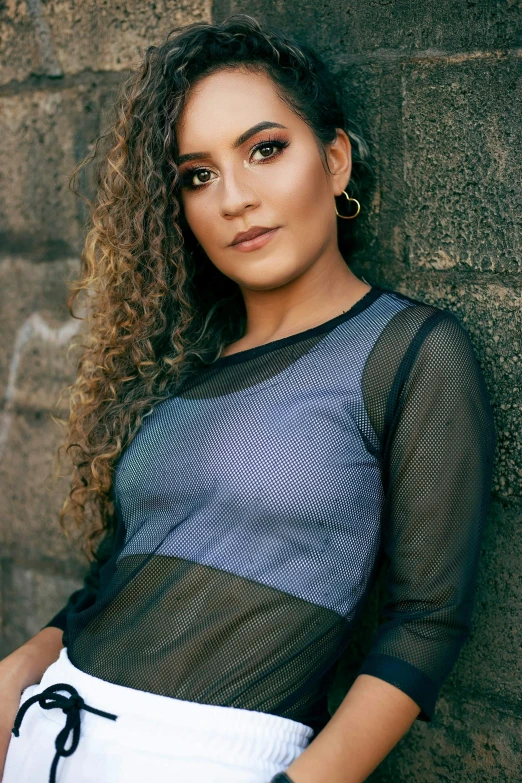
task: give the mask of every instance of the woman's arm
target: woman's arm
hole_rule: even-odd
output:
[[[388,598],[383,610],[384,622],[380,625],[355,682],[332,719],[288,769],[288,777],[296,783],[360,783],[367,778],[416,720],[431,721],[440,688],[453,667],[463,643],[469,638],[482,537],[491,490],[495,435],[492,411],[484,381],[468,336],[456,317],[441,310],[425,321],[408,348],[393,387],[396,398],[388,407],[390,412],[383,461],[383,481],[385,492],[382,527],[382,541],[387,560],[386,586]]]
[[[62,630],[49,627],[42,630],[16,650],[0,661],[0,780],[2,779],[5,760],[11,737],[11,732],[19,705],[21,693],[28,686],[39,683],[45,670],[58,658],[62,647]]]
[[[11,731],[19,704],[22,691],[31,685],[39,683],[46,669],[57,660],[64,645],[63,639],[69,613],[83,611],[95,602],[100,586],[100,570],[103,564],[107,562],[112,552],[114,537],[108,531],[99,544],[95,558],[91,563],[85,576],[83,586],[71,594],[65,606],[34,636],[0,662],[0,781],[2,777],[5,760],[11,737]]]
[[[361,674],[356,679],[342,702],[326,726],[287,770],[288,775],[294,783],[362,783],[376,768],[408,730],[420,712],[419,706],[401,690],[390,684],[371,675]]]
[[[63,647],[62,638],[63,634],[61,629],[47,626],[0,662],[0,680],[15,682],[20,691],[31,685],[40,682],[43,673],[52,663],[58,659],[60,652]]]

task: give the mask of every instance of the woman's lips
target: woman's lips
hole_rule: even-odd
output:
[[[242,252],[249,252],[262,247],[267,244],[279,229],[276,228],[259,235],[252,239],[237,243],[238,244],[231,245],[232,249],[241,251]]]

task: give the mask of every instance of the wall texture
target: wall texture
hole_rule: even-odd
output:
[[[77,274],[86,214],[83,203],[67,187],[75,164],[87,154],[103,125],[103,116],[125,71],[136,63],[145,49],[177,25],[212,17],[210,0],[158,0],[154,4],[130,0],[113,3],[108,0],[12,0],[0,4],[0,334],[0,392],[2,399],[0,418],[0,657],[40,630],[80,582],[88,562],[64,536],[58,524],[58,513],[68,488],[64,481],[52,486],[53,457],[63,433],[51,416],[64,415],[65,407],[56,405],[61,391],[73,380],[75,363],[66,350],[80,323],[68,315],[66,278]]]
[[[0,6],[0,247],[0,388],[4,401],[0,423],[0,480],[2,489],[0,577],[1,655],[36,633],[79,583],[86,564],[60,530],[56,519],[66,486],[52,490],[49,479],[52,458],[60,433],[52,418],[60,390],[72,380],[73,364],[65,351],[79,324],[66,313],[64,279],[77,268],[85,215],[81,204],[66,188],[74,164],[87,153],[102,124],[103,112],[124,69],[131,67],[143,49],[176,24],[203,18],[220,21],[232,12],[247,12],[301,37],[322,52],[343,84],[346,107],[372,148],[375,177],[363,197],[351,261],[354,272],[365,279],[452,310],[461,318],[472,338],[495,408],[498,437],[494,489],[482,553],[473,632],[442,691],[433,724],[417,722],[370,778],[373,783],[485,783],[522,781],[521,527],[522,515],[522,371],[521,126],[522,3],[518,0],[358,0],[213,2],[140,2],[12,0]],[[350,651],[341,662],[330,700],[333,710],[348,689],[371,642],[384,597],[381,579],[370,599],[364,620]]]

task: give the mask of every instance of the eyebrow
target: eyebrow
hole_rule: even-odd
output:
[[[246,142],[250,138],[261,130],[277,127],[278,128],[287,129],[285,125],[270,121],[262,121],[240,135],[233,144],[233,149],[236,149]],[[179,166],[183,163],[192,160],[211,157],[211,152],[195,152],[179,156],[177,165]]]

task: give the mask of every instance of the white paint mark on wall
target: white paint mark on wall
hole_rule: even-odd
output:
[[[17,386],[16,386],[21,358],[25,347],[29,340],[34,336],[38,337],[44,342],[59,346],[66,345],[75,334],[79,331],[83,321],[79,319],[71,319],[60,326],[55,328],[48,325],[39,313],[35,312],[27,318],[18,330],[15,340],[13,353],[10,362],[8,380],[4,398],[3,412],[0,421],[0,458],[4,455],[13,416],[13,409]]]
[[[46,75],[55,77],[64,75],[54,51],[53,43],[50,28],[44,13],[41,0],[27,0],[27,7],[34,23],[36,35],[36,39],[39,45],[41,59]]]

